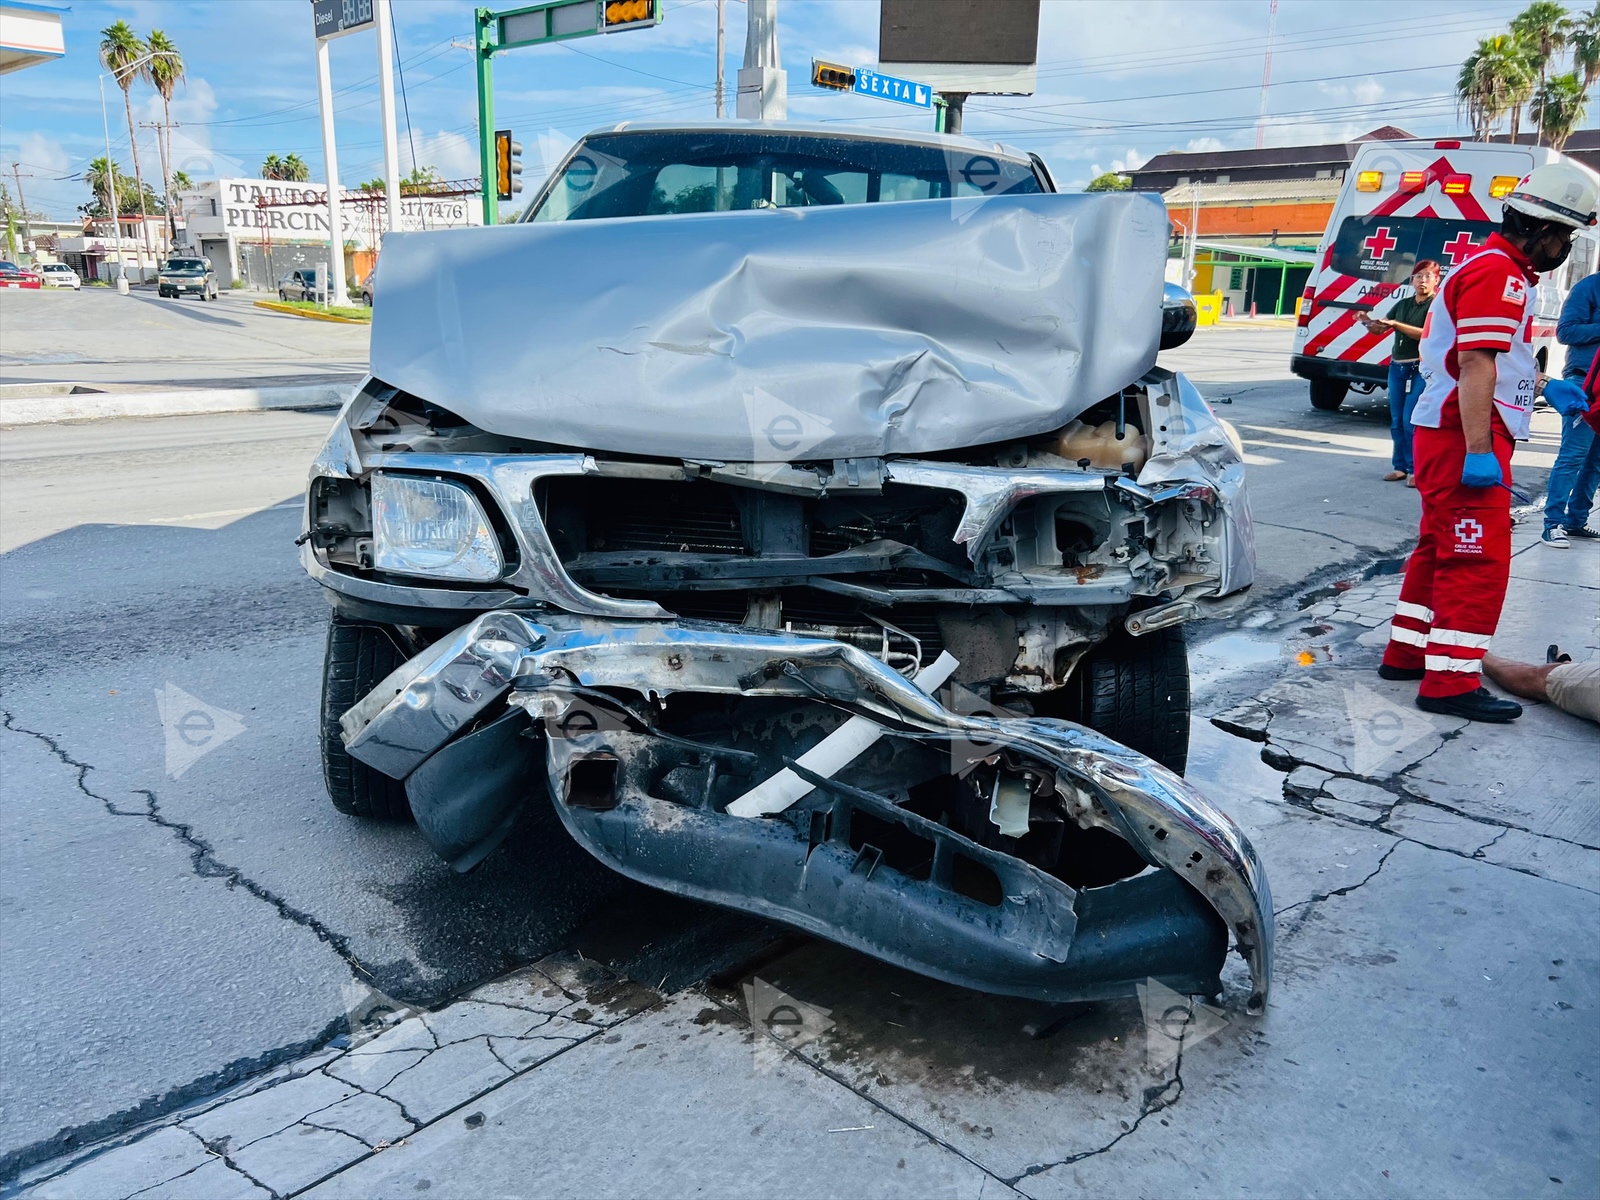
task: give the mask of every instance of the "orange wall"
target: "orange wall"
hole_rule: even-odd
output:
[[[1275,229],[1281,238],[1289,236],[1319,238],[1325,230],[1334,208],[1333,202],[1297,203],[1202,207],[1199,211],[1199,237],[1270,236]],[[1192,210],[1181,207],[1168,211],[1175,230],[1183,231],[1186,227]]]

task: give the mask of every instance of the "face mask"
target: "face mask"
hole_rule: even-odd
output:
[[[1552,255],[1544,252],[1550,241],[1547,237],[1539,240],[1529,254],[1530,265],[1537,271],[1543,273],[1553,270],[1563,264],[1570,255],[1572,244],[1571,238],[1563,238],[1556,253]]]

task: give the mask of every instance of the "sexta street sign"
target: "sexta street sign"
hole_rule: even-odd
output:
[[[374,23],[373,0],[313,0],[314,33],[317,40],[325,40],[353,32]]]
[[[859,94],[930,110],[933,106],[933,90],[928,84],[877,73],[867,69],[858,68],[855,73],[854,93]]]

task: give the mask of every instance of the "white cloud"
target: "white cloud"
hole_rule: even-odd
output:
[[[1217,152],[1225,149],[1224,143],[1215,137],[1208,136],[1190,140],[1184,147],[1185,152],[1199,153]]]
[[[480,167],[479,152],[475,139],[464,134],[447,130],[443,130],[431,135],[419,133],[416,137],[416,159],[412,160],[410,139],[401,136],[399,148],[402,173],[407,173],[418,164],[436,169],[444,179],[451,180],[477,176]]]
[[[1111,169],[1120,174],[1124,174],[1137,170],[1149,161],[1148,156],[1143,155],[1136,150],[1130,148],[1122,158],[1113,159]]]
[[[18,152],[20,161],[40,173],[48,172],[57,175],[66,175],[72,160],[58,140],[43,133],[33,132],[22,137]]]

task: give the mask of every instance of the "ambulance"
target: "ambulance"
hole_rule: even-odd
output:
[[[1565,158],[1549,148],[1440,140],[1367,141],[1358,149],[1319,247],[1318,260],[1299,304],[1292,371],[1309,382],[1311,405],[1323,411],[1337,410],[1351,389],[1367,394],[1386,389],[1393,333],[1370,333],[1358,318],[1364,312],[1381,319],[1400,298],[1412,295],[1409,279],[1414,263],[1427,258],[1438,262],[1445,273],[1480,247],[1500,223],[1503,199],[1533,168]],[[1593,229],[1580,231],[1567,262],[1540,281],[1533,331],[1542,370],[1559,374],[1565,351],[1553,337],[1561,306],[1572,285],[1596,269],[1600,236]]]

